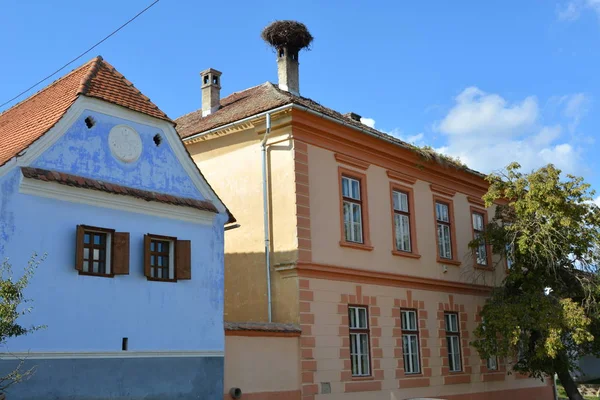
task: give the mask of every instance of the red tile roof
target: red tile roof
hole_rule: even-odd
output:
[[[80,95],[97,98],[109,102],[161,119],[172,122],[167,115],[156,106],[108,63],[99,56],[74,70],[28,98],[0,114],[0,165],[2,165],[28,147],[56,124]]]
[[[60,172],[37,168],[27,167],[22,167],[21,170],[25,178],[33,179],[50,182],[54,182],[65,185],[86,189],[96,190],[108,193],[133,197],[147,201],[157,202],[172,205],[188,207],[210,212],[217,213],[218,211],[212,202],[204,200],[203,201],[189,198],[180,197],[154,192],[127,187],[116,184]]]
[[[279,89],[277,85],[267,82],[261,85],[250,88],[243,91],[234,93],[222,99],[220,109],[210,115],[203,117],[201,109],[182,116],[176,119],[177,129],[180,136],[185,139],[196,134],[220,127],[251,116],[289,104],[294,104],[322,114],[348,126],[355,128],[391,143],[418,153],[423,154],[418,148],[382,131],[372,128],[353,118],[353,113],[343,114],[330,108],[326,107],[311,99],[293,94]],[[436,156],[427,150],[427,158],[431,158],[433,161],[455,166],[480,177],[484,177],[481,173],[446,159]]]

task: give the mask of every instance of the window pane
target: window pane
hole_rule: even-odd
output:
[[[408,335],[403,335],[402,340],[403,338],[403,348],[404,368],[405,372],[409,373],[412,372],[411,358],[410,343]]]
[[[84,242],[85,244],[89,244],[90,242],[90,234],[86,233],[84,235]]]
[[[365,308],[358,308],[358,313],[359,317],[358,326],[360,328],[366,329],[368,325],[367,324],[367,313]]]
[[[351,328],[355,328],[357,327],[356,322],[356,308],[354,307],[349,307],[349,327]]]
[[[150,245],[150,249],[152,252],[156,251],[155,248],[155,242],[153,241],[151,241]]]
[[[395,210],[406,212],[409,212],[408,205],[408,198],[407,194],[402,192],[394,191],[393,194],[393,202],[394,202],[393,206]]]
[[[408,215],[396,214],[394,216],[395,224],[396,246],[397,250],[406,251],[411,252],[410,233],[410,223]]]
[[[368,336],[365,334],[360,334],[361,345],[362,363],[361,368],[363,376],[364,375],[368,375],[370,370],[369,366],[368,345]]]
[[[83,271],[85,272],[89,272],[89,262],[87,261],[83,261]]]
[[[419,349],[417,341],[418,338],[417,335],[410,335],[411,351],[412,349],[411,359],[413,368],[412,372],[416,373],[420,372],[419,359],[419,353],[418,349]]]
[[[361,196],[360,195],[360,185],[359,181],[355,180],[352,180],[352,198],[355,199],[360,200]]]
[[[350,185],[348,178],[344,177],[342,177],[342,193],[344,197],[349,197],[350,191],[349,187]]]
[[[351,203],[347,202],[343,202],[344,210],[344,221],[345,237],[346,241],[352,241],[352,222],[351,207]]]
[[[487,369],[490,370],[497,370],[497,358],[495,357],[490,357],[487,361]]]
[[[93,260],[99,260],[100,258],[100,253],[99,249],[93,249]]]
[[[476,230],[482,231],[484,230],[483,215],[476,213],[475,213],[472,215],[473,219],[473,228]]]
[[[99,263],[96,261],[95,261],[91,264],[93,265],[92,272],[97,273],[98,273],[99,269]]]
[[[89,259],[89,247],[88,249],[87,247],[83,249],[83,255],[84,259]]]
[[[448,206],[445,204],[440,203],[436,203],[436,216],[437,220],[445,222],[450,222],[449,219],[449,213]]]

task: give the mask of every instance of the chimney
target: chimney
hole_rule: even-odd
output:
[[[220,107],[220,80],[221,72],[211,68],[207,69],[200,73],[202,81],[201,90],[202,88],[202,116],[204,117],[217,111]]]
[[[278,59],[277,61],[278,65],[278,85],[281,90],[287,91],[295,95],[299,96],[299,73],[298,50],[292,50],[287,46],[282,46],[277,49]]]

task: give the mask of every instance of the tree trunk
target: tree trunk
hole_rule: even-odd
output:
[[[579,392],[577,386],[575,382],[568,371],[561,372],[557,372],[558,377],[565,390],[566,393],[570,400],[584,400],[583,396]]]

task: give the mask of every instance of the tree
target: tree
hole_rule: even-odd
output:
[[[31,312],[32,308],[24,306],[32,301],[24,297],[23,292],[29,283],[38,265],[44,260],[45,256],[38,258],[35,253],[29,261],[22,276],[17,279],[14,278],[11,264],[5,258],[0,267],[0,345],[4,345],[7,339],[28,334],[44,327],[38,326],[25,327],[19,324],[18,320],[21,316]],[[0,376],[0,397],[2,397],[2,393],[6,388],[27,378],[34,372],[33,368],[23,371],[24,360],[20,360],[19,364],[15,370],[5,376]]]
[[[594,193],[582,178],[567,175],[564,179],[560,171],[551,164],[530,173],[520,173],[520,164],[512,163],[504,172],[489,175],[487,179],[490,185],[484,199],[488,207],[497,203],[495,216],[487,228],[483,240],[492,245],[493,251],[502,254],[510,267],[502,285],[494,289],[481,312],[483,322],[476,328],[474,344],[483,359],[495,356],[513,360],[512,371],[540,378],[557,375],[571,400],[583,400],[571,375],[577,368],[577,360],[583,355],[600,355],[600,281],[598,273],[600,241],[600,208],[593,203]],[[472,241],[471,246],[477,246],[477,241]]]

